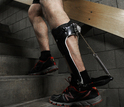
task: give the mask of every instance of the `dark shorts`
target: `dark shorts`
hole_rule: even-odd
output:
[[[38,3],[40,3],[40,0],[33,0],[33,4]]]

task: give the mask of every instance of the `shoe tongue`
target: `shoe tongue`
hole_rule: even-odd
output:
[[[74,86],[76,89],[80,91],[89,90],[91,89],[91,87],[87,88],[81,87],[84,86],[80,84],[79,85],[77,80],[72,74],[71,76],[71,80],[70,85]]]
[[[78,86],[77,81],[77,80],[71,73],[71,78],[70,85],[74,86]]]

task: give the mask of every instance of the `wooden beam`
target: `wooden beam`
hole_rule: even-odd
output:
[[[84,23],[85,24],[92,26],[97,28],[108,32],[114,34],[123,38],[124,38],[124,10],[108,6],[100,4],[87,1],[83,0],[63,0],[64,8],[69,17],[73,19]],[[14,0],[25,4],[31,5],[31,4],[33,0]]]
[[[13,0],[24,4],[31,5],[32,4],[33,0]]]
[[[81,27],[81,33],[83,36],[90,31],[93,27],[85,24],[82,26]]]
[[[64,8],[66,12],[69,16],[71,18],[79,21],[89,25],[100,29],[116,35],[121,37],[124,38],[124,10],[108,6],[100,4],[87,1],[83,0],[64,0]]]

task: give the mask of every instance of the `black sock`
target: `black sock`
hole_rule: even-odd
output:
[[[86,70],[79,73],[81,74],[84,84],[86,84],[91,82],[91,80]]]
[[[76,79],[74,74],[71,74],[71,80],[70,84],[73,86],[77,87],[77,79]]]
[[[51,58],[51,54],[50,51],[43,51],[42,50],[41,55],[39,59],[39,60],[46,61],[50,56]]]
[[[91,89],[91,87],[80,87],[80,85],[78,83],[77,79],[74,74],[71,74],[71,78],[72,76],[70,84],[76,88],[76,89],[81,91]],[[80,73],[84,83],[85,84],[91,83],[91,80],[86,70],[81,72]]]
[[[80,73],[83,80],[84,84],[90,83],[91,81],[91,80],[86,70],[81,72]],[[71,84],[76,85],[77,84],[77,80],[74,74],[71,74],[72,79]]]

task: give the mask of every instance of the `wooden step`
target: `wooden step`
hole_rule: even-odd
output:
[[[64,8],[66,13],[67,13],[70,18],[81,22],[97,28],[108,32],[121,37],[124,38],[124,10],[113,7],[108,6],[101,4],[91,2],[83,0],[63,0],[64,4]],[[26,4],[31,5],[32,1],[33,0],[13,0],[16,1]],[[73,9],[73,13],[72,11]]]
[[[124,19],[123,21],[124,17],[124,10],[113,7],[108,6],[101,4],[91,2],[83,0],[64,0],[64,8],[66,12],[69,16],[71,18],[79,21],[89,25],[100,29],[116,35],[121,37],[124,38]],[[73,13],[72,11],[73,9]]]
[[[19,2],[20,2],[27,5],[31,5],[33,1],[34,0],[13,0]]]

